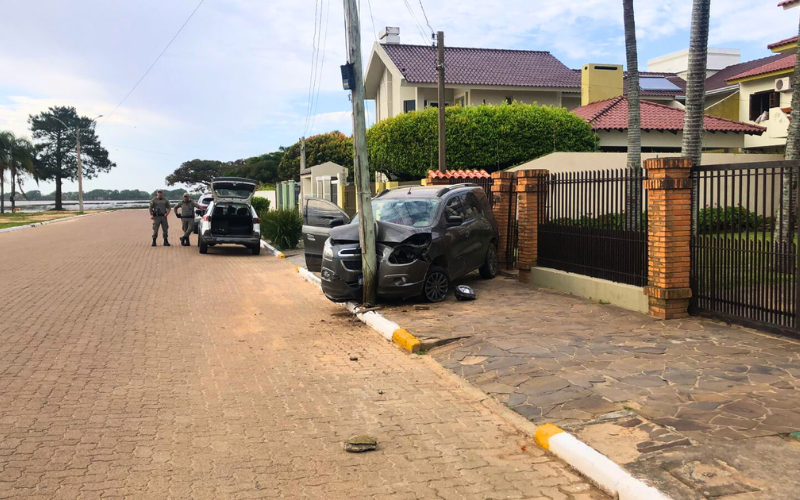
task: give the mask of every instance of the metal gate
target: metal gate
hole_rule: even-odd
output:
[[[516,189],[518,180],[516,176],[512,180],[510,188],[511,190],[508,194],[509,197],[508,216],[507,238],[505,252],[506,257],[505,261],[508,269],[516,269],[517,265],[518,247],[518,196]]]
[[[784,161],[695,167],[692,172],[691,251],[691,276],[692,297],[689,312],[711,316],[728,321],[799,337],[800,327],[797,316],[799,300],[797,254],[798,216],[798,191],[800,187],[800,161]]]

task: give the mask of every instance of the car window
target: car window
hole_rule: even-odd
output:
[[[308,225],[320,227],[327,227],[332,219],[341,218],[347,224],[348,218],[343,212],[326,200],[316,199],[311,198],[306,201],[305,222]]]
[[[454,196],[448,200],[445,206],[445,211],[446,217],[456,216],[465,217],[465,216],[460,196]]]
[[[468,191],[463,197],[463,206],[465,214],[465,220],[470,220],[475,218],[482,213],[481,206],[477,198],[474,193]]]

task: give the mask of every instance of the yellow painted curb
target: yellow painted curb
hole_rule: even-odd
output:
[[[535,442],[542,448],[546,450],[550,449],[549,441],[551,437],[564,432],[563,430],[553,424],[548,423],[540,426],[536,428],[534,436]]]
[[[300,271],[300,267],[296,266],[295,268],[295,272],[299,273]]]
[[[421,346],[421,342],[414,336],[406,330],[402,328],[393,331],[392,341],[409,352],[417,352]]]
[[[285,259],[286,257],[286,255],[282,253],[280,253],[276,256],[280,259]]]

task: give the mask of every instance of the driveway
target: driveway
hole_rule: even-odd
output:
[[[460,384],[457,379],[422,357],[405,354],[325,299],[316,288],[299,280],[291,265],[267,255],[251,256],[245,248],[214,247],[201,256],[195,247],[150,248],[150,220],[143,210],[98,215],[0,235],[0,498],[279,498],[538,498],[583,500],[606,498],[559,461],[545,454]],[[359,434],[373,435],[379,442],[377,451],[356,456],[343,451],[342,441]]]
[[[800,482],[793,471],[800,467],[800,443],[787,435],[800,429],[800,342],[697,318],[665,322],[622,309],[550,291],[533,289],[506,278],[484,281],[472,274],[462,281],[473,286],[479,296],[475,302],[456,302],[454,298],[423,311],[410,304],[389,305],[385,315],[418,336],[452,342],[429,352],[438,361],[535,423],[552,422],[568,428],[611,457],[664,488],[676,498],[694,498],[705,493],[745,494],[741,498],[797,498]],[[731,479],[722,486],[694,480],[706,473]]]

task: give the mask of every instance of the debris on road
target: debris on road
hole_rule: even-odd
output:
[[[352,438],[345,442],[344,447],[345,451],[352,453],[359,453],[376,450],[377,446],[377,439],[364,435],[360,435]]]
[[[357,361],[359,360],[358,356],[350,356],[349,359],[351,361]]]
[[[415,304],[414,307],[415,310],[430,310],[430,306],[427,305]]]

